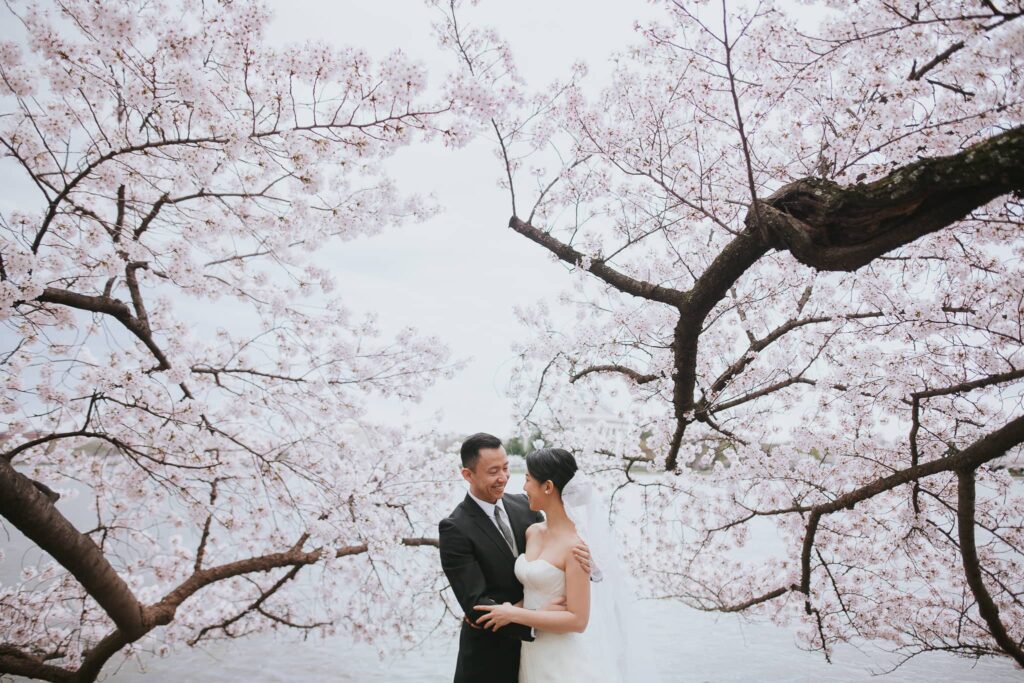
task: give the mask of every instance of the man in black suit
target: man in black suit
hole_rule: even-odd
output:
[[[483,614],[472,609],[479,604],[518,603],[523,597],[523,588],[514,574],[515,558],[526,550],[525,530],[533,523],[543,521],[543,515],[531,510],[525,494],[503,494],[509,478],[509,461],[500,439],[489,434],[479,433],[468,438],[461,447],[462,475],[469,484],[469,493],[450,515],[439,523],[439,542],[442,567],[465,615],[461,631],[454,683],[517,683],[521,642],[533,639],[531,628],[517,624],[510,624],[494,631],[481,628],[474,623]],[[589,550],[582,544],[573,551],[589,572]],[[557,610],[561,605],[554,603],[544,608]]]

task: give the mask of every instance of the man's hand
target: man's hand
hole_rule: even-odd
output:
[[[578,542],[573,548],[572,551],[573,555],[588,575],[588,577],[591,573],[591,557],[589,548],[585,542],[580,538]]]

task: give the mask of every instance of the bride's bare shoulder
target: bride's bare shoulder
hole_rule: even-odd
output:
[[[525,532],[527,538],[528,538],[539,533],[543,533],[547,528],[546,522],[537,522],[528,526]]]

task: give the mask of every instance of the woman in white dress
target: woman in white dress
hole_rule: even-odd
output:
[[[543,512],[546,520],[527,528],[525,553],[516,558],[515,574],[525,588],[522,604],[480,605],[475,608],[486,613],[477,622],[493,630],[514,622],[535,628],[535,640],[521,645],[519,683],[627,683],[657,680],[649,662],[643,662],[630,640],[636,624],[628,620],[629,585],[605,521],[607,516],[583,473],[579,473],[574,457],[561,448],[535,450],[526,457],[527,471],[524,488],[533,510]],[[590,545],[593,569],[590,577],[571,552],[581,537]],[[543,605],[564,596],[564,609],[538,609]]]

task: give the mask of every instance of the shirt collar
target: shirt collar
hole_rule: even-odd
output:
[[[496,503],[491,503],[478,498],[469,491],[469,496],[473,499],[488,517],[493,519],[495,506],[501,509],[503,514],[507,520],[507,512],[500,497]]]

